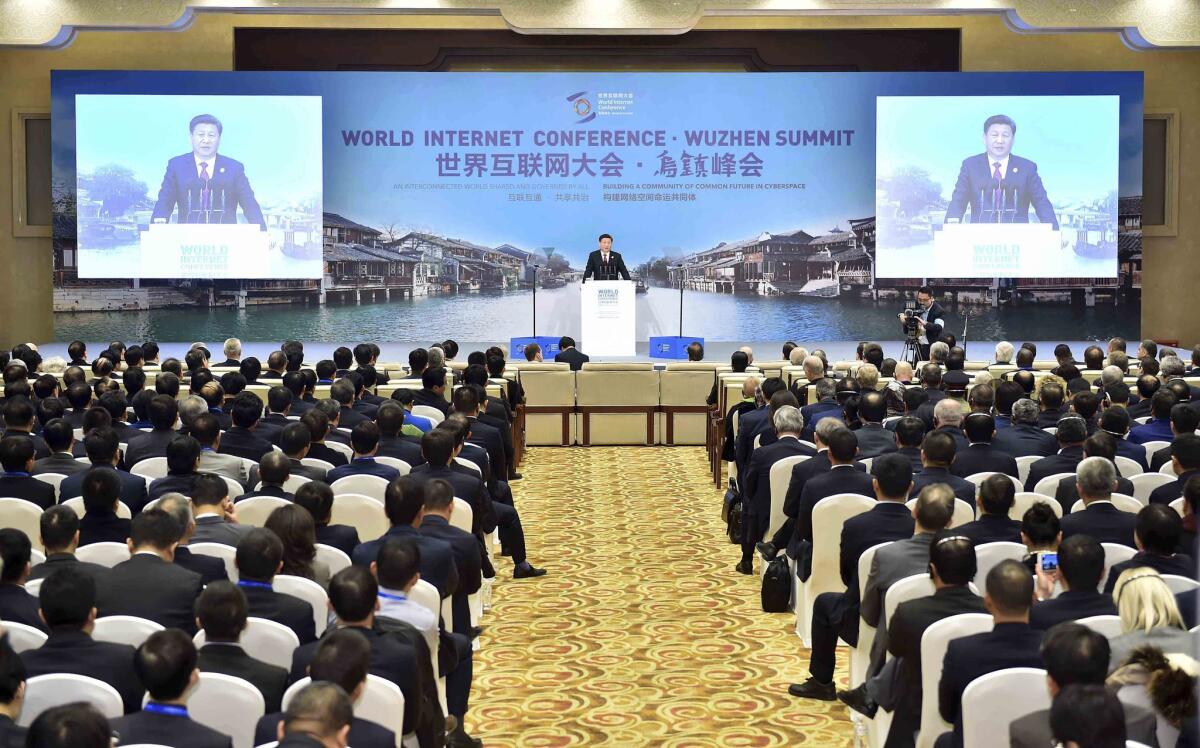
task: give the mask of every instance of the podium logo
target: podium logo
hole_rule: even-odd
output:
[[[618,302],[619,292],[615,289],[599,289],[597,295],[597,300],[598,304],[608,306],[616,305]]]
[[[588,91],[580,91],[567,96],[566,100],[571,104],[574,114],[580,118],[575,124],[581,124],[589,122],[596,118],[596,114],[593,110],[592,104],[588,97]]]

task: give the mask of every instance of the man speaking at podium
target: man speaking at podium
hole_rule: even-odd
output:
[[[1027,223],[1030,206],[1034,208],[1039,222],[1052,225],[1054,231],[1059,229],[1058,221],[1034,162],[1011,154],[1016,128],[1015,122],[1007,115],[999,114],[987,118],[983,127],[984,153],[971,156],[963,161],[945,217],[946,222],[960,222],[969,203],[971,210],[971,223]]]
[[[152,217],[152,223],[168,223],[177,204],[179,208],[178,223],[237,223],[237,209],[240,204],[247,223],[257,224],[265,231],[266,225],[261,209],[248,182],[242,162],[217,154],[223,129],[219,119],[207,113],[192,117],[190,124],[192,151],[169,160]]]
[[[583,277],[585,283],[590,276],[593,280],[617,280],[618,276],[626,281],[632,280],[620,254],[612,251],[613,237],[606,233],[599,236],[599,248],[591,252],[588,258]]]

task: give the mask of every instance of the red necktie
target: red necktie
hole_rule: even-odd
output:
[[[201,209],[206,211],[210,209],[210,204],[211,196],[208,185],[210,179],[207,162],[202,161],[200,164],[200,178],[203,183],[201,195]]]
[[[992,177],[995,182],[993,197],[993,210],[996,216],[995,221],[1000,222],[1000,213],[1002,206],[1002,176],[1000,170],[1000,161],[993,162],[994,169]]]

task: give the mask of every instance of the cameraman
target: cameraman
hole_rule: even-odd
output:
[[[938,339],[942,332],[944,325],[944,309],[934,301],[931,289],[924,285],[916,293],[917,309],[908,311],[915,312],[912,316],[916,323],[918,338],[924,337],[924,342],[919,343],[919,348],[921,360],[929,360],[929,346]],[[903,326],[906,320],[906,313],[902,312],[897,316]]]

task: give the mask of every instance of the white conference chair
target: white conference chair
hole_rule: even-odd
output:
[[[323,588],[314,581],[298,576],[281,574],[274,576],[273,587],[276,592],[292,595],[305,601],[312,607],[314,616],[315,632],[319,638],[327,628],[329,611],[327,594]]]
[[[118,615],[96,618],[92,634],[92,638],[96,640],[130,645],[135,648],[139,646],[154,633],[164,630],[163,626],[154,621],[134,616]]]
[[[858,622],[858,645],[850,649],[849,669],[850,677],[849,687],[855,688],[864,681],[870,657],[870,652],[876,632],[875,627],[868,626],[860,615]],[[891,541],[875,545],[867,549],[860,555],[857,566],[857,579],[859,587],[859,598],[861,602],[875,553]]]
[[[1034,487],[1034,492],[1049,496],[1055,496],[1057,491],[1058,486],[1062,479],[1069,477],[1075,478],[1075,472],[1065,472],[1048,476],[1040,480]]]
[[[473,522],[473,510],[470,504],[465,500],[458,497],[454,497],[453,502],[453,511],[449,522],[451,526],[470,533]]]
[[[148,483],[158,478],[165,477],[168,473],[167,457],[151,457],[141,460],[130,468],[130,473],[146,478]]]
[[[956,497],[951,522],[949,527],[954,528],[967,523],[974,521],[975,517],[975,509],[972,505],[965,501]],[[906,501],[906,507],[912,510],[915,506],[917,502],[917,497]]]
[[[366,687],[361,697],[354,705],[354,716],[375,723],[393,731],[398,738],[403,732],[404,696],[399,687],[393,683],[373,674],[368,674]],[[311,678],[306,676],[290,686],[285,692],[281,701],[281,707],[285,710],[297,693],[311,682]]]
[[[1200,582],[1180,575],[1166,574],[1161,576],[1170,589],[1172,593],[1177,595],[1181,593],[1191,591],[1200,588]]]
[[[988,746],[1006,743],[1010,723],[1037,710],[1049,709],[1051,700],[1046,685],[1046,670],[1031,668],[1011,668],[990,673],[974,680],[965,688],[962,699],[963,741],[966,746]]]
[[[42,551],[35,548],[31,548],[31,560],[30,558],[31,567],[46,562],[46,556]]]
[[[38,504],[22,499],[5,497],[0,499],[0,527],[19,529],[29,538],[33,547],[40,550],[40,519],[43,510]]]
[[[224,563],[229,580],[236,583],[239,578],[236,562],[236,547],[221,543],[207,542],[200,543],[190,543],[186,546],[191,553],[205,555],[220,558]]]
[[[62,505],[71,508],[81,519],[86,513],[86,509],[82,497],[75,497],[61,502]],[[130,508],[122,501],[118,501],[116,515],[122,519],[131,519],[132,515]]]
[[[36,598],[39,596],[40,590],[45,578],[39,578],[41,579],[27,581],[24,586],[26,592]]]
[[[968,476],[964,479],[975,485],[978,493],[978,488],[985,480],[993,475],[1000,474],[1004,475],[1012,481],[1016,492],[1022,492],[1024,483],[1017,478],[1003,473],[994,471],[990,472],[986,472],[976,473]]]
[[[414,602],[426,608],[436,616],[440,616],[441,600],[436,588],[426,580],[418,580],[408,593],[409,598]],[[431,654],[431,661],[436,664],[439,651],[439,639],[438,632],[435,628],[423,633]],[[446,696],[445,692],[446,680],[444,675],[439,675],[438,680],[439,699],[445,712],[446,706]]]
[[[282,498],[271,496],[256,496],[237,502],[235,508],[239,523],[262,528],[270,514],[277,509],[291,504],[292,503]]]
[[[1097,615],[1078,619],[1076,623],[1083,625],[1110,639],[1123,633],[1121,621],[1120,617],[1116,615]]]
[[[1030,455],[1016,458],[1018,469],[1019,478],[1023,486],[1028,477],[1031,465],[1042,457],[1039,455]]]
[[[1170,447],[1171,442],[1163,440],[1152,440],[1141,444],[1146,450],[1147,459],[1160,450]],[[1166,464],[1170,464],[1171,460],[1168,460]]]
[[[253,748],[255,727],[259,719],[265,715],[265,701],[260,690],[244,679],[215,672],[200,672],[198,685],[189,696],[187,706],[189,716],[195,721],[230,737],[235,748]]]
[[[460,456],[454,458],[455,463],[459,465],[470,469],[479,475],[482,475],[482,471],[477,464],[467,459]]]
[[[1155,713],[1157,718],[1156,733],[1157,742],[1159,746],[1174,746],[1178,744],[1180,730],[1163,717],[1154,706],[1144,685],[1128,685],[1120,687],[1117,691],[1117,696],[1121,703],[1141,707]],[[1127,745],[1140,745],[1127,740]]]
[[[986,579],[989,572],[1002,561],[1010,559],[1020,561],[1025,557],[1027,550],[1023,544],[1011,542],[991,542],[976,546],[977,570],[974,580],[976,587],[980,590],[986,590]]]
[[[332,546],[318,543],[316,546],[316,560],[327,565],[330,571],[331,576],[345,568],[349,567],[352,562],[350,557],[343,551]]]
[[[6,621],[3,625],[8,634],[9,643],[14,651],[19,654],[25,651],[39,648],[48,638],[47,634],[32,626],[11,621]]]
[[[306,466],[318,468],[327,472],[335,468],[335,466],[327,461],[316,458],[305,457],[301,459],[301,463]]]
[[[300,475],[290,475],[282,485],[284,492],[293,493],[301,486],[311,481],[311,478]],[[260,491],[264,484],[260,480],[254,487],[253,491]]]
[[[414,405],[411,411],[413,415],[422,416],[430,419],[436,425],[445,420],[445,414],[438,409],[431,406],[421,405]]]
[[[1136,514],[1145,506],[1133,497],[1123,494],[1113,493],[1110,498],[1113,505],[1119,510]],[[1071,508],[1071,513],[1082,511],[1086,508],[1082,499],[1075,501]]]
[[[112,719],[122,716],[124,710],[121,696],[113,686],[94,678],[69,673],[54,673],[27,679],[24,704],[17,724],[27,728],[44,710],[83,700],[96,707],[105,718]]]
[[[76,549],[75,556],[80,561],[94,563],[110,568],[130,559],[131,554],[127,544],[115,542],[101,542],[82,546]]]
[[[291,670],[293,651],[300,646],[298,637],[291,628],[271,620],[248,616],[246,627],[239,639],[239,643],[245,651],[255,658],[277,666]],[[202,629],[194,637],[195,646],[200,649],[207,641],[205,633]]]
[[[408,475],[411,470],[411,465],[405,461],[398,458],[383,456],[376,456],[375,459],[378,463],[397,469],[401,476]]]
[[[1114,459],[1118,471],[1121,476],[1127,478],[1131,478],[1136,475],[1143,474],[1144,471],[1139,463],[1130,458],[1118,455]]]
[[[220,476],[227,485],[228,495],[231,500],[235,500],[245,492],[245,490],[241,483],[227,476],[222,475]]]
[[[353,456],[353,450],[349,445],[339,442],[331,440],[328,440],[323,443],[328,447],[344,455],[349,461]]]
[[[1104,570],[1098,588],[1101,592],[1104,590],[1111,567],[1115,565],[1131,559],[1136,553],[1136,549],[1122,544],[1107,542],[1101,543],[1104,551]]]
[[[1173,462],[1169,461],[1160,466],[1159,473],[1173,478],[1178,477],[1174,470]]]
[[[383,501],[364,495],[348,493],[335,496],[331,513],[331,523],[350,525],[356,528],[361,541],[365,542],[379,538],[389,529],[390,523],[386,516]]]
[[[330,486],[335,496],[335,508],[338,497],[348,494],[356,494],[371,497],[382,504],[385,499],[385,493],[389,482],[383,478],[372,475],[361,474],[347,476],[333,482]]]
[[[921,636],[920,646],[922,693],[921,719],[916,748],[932,748],[937,737],[942,733],[951,730],[952,726],[941,718],[938,707],[939,685],[942,676],[944,659],[951,640],[989,631],[993,628],[993,618],[989,614],[970,613],[956,615],[940,620],[929,626]]]
[[[67,476],[63,474],[53,473],[42,473],[31,476],[54,487],[56,497],[60,496],[60,487],[62,482]]]
[[[1008,517],[1013,520],[1021,521],[1025,513],[1036,503],[1043,503],[1048,505],[1061,520],[1062,509],[1058,502],[1051,497],[1036,493],[1023,491],[1015,494],[1013,506],[1009,510]]]
[[[811,574],[808,579],[801,583],[794,603],[797,633],[807,646],[811,646],[811,612],[814,601],[820,593],[844,591],[839,569],[841,528],[848,519],[871,509],[876,503],[874,498],[856,494],[846,493],[833,495],[817,502],[812,511],[813,540]]]
[[[1177,478],[1174,474],[1168,475],[1158,472],[1138,474],[1129,478],[1134,488],[1134,498],[1144,505],[1148,504],[1150,495],[1157,487],[1175,482]]]
[[[809,455],[797,455],[781,459],[773,464],[769,472],[770,506],[770,520],[762,539],[767,541],[784,524],[787,518],[783,508],[792,471],[796,464],[809,459]],[[766,564],[761,564],[764,575]]]
[[[1184,507],[1185,499],[1181,497],[1171,502],[1170,502],[1169,506],[1182,518],[1184,514]]]

